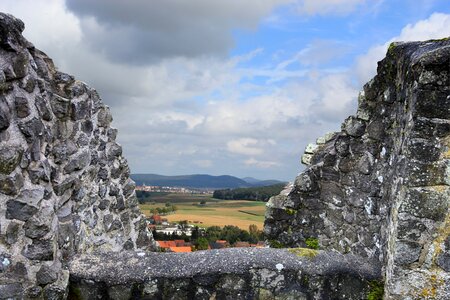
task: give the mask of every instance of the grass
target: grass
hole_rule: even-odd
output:
[[[149,215],[152,208],[160,207],[164,207],[167,202],[175,205],[178,209],[175,213],[165,216],[170,222],[187,220],[192,224],[202,227],[234,225],[240,228],[247,230],[251,224],[255,224],[259,229],[263,228],[265,209],[265,202],[240,200],[223,200],[213,199],[211,195],[169,194],[151,198],[156,203],[146,203],[140,205],[141,210],[144,214]],[[200,201],[205,201],[207,205],[199,205]]]

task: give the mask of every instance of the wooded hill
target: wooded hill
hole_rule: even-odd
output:
[[[230,200],[247,200],[264,201],[268,201],[272,196],[277,195],[284,189],[286,183],[280,183],[278,184],[261,187],[242,188],[232,189],[223,189],[214,191],[213,198],[219,199]]]

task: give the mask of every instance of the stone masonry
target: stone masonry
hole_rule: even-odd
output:
[[[357,113],[344,121],[341,131],[328,134],[307,147],[301,161],[309,166],[296,178],[294,183],[287,191],[269,200],[265,224],[265,232],[272,245],[291,247],[305,247],[315,241],[323,249],[355,254],[382,263],[386,299],[450,299],[450,293],[450,129],[450,39],[435,41],[391,44],[385,59],[378,63],[378,74],[366,85],[360,94]]]
[[[99,251],[115,251],[153,248],[154,243],[138,208],[134,190],[135,186],[129,177],[129,170],[120,145],[115,142],[117,130],[110,127],[112,119],[108,106],[104,105],[96,91],[72,76],[58,71],[49,58],[21,36],[25,24],[8,14],[0,14],[0,299],[13,298],[59,299],[66,297],[69,274],[65,263],[75,254]]]

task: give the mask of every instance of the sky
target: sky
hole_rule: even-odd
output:
[[[26,26],[24,34],[35,46],[49,55],[61,71],[71,74],[98,90],[103,100],[112,110],[114,127],[119,129],[118,141],[122,145],[132,173],[154,173],[166,175],[198,174],[227,175],[292,181],[302,169],[300,158],[307,144],[330,131],[339,131],[342,120],[356,112],[357,96],[363,85],[375,75],[377,62],[383,58],[390,42],[434,39],[450,36],[450,1],[444,0],[168,0],[0,0],[0,11],[10,13],[23,20]]]

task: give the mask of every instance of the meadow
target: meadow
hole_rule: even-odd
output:
[[[140,205],[141,211],[148,216],[152,208],[160,207],[164,207],[167,202],[177,207],[177,212],[165,216],[169,222],[173,222],[186,220],[191,224],[203,227],[233,225],[237,226],[242,229],[248,230],[250,224],[255,224],[262,231],[265,211],[265,202],[240,200],[222,200],[214,199],[211,195],[195,194],[163,194],[151,196],[151,201]],[[201,202],[206,204],[200,204]]]

